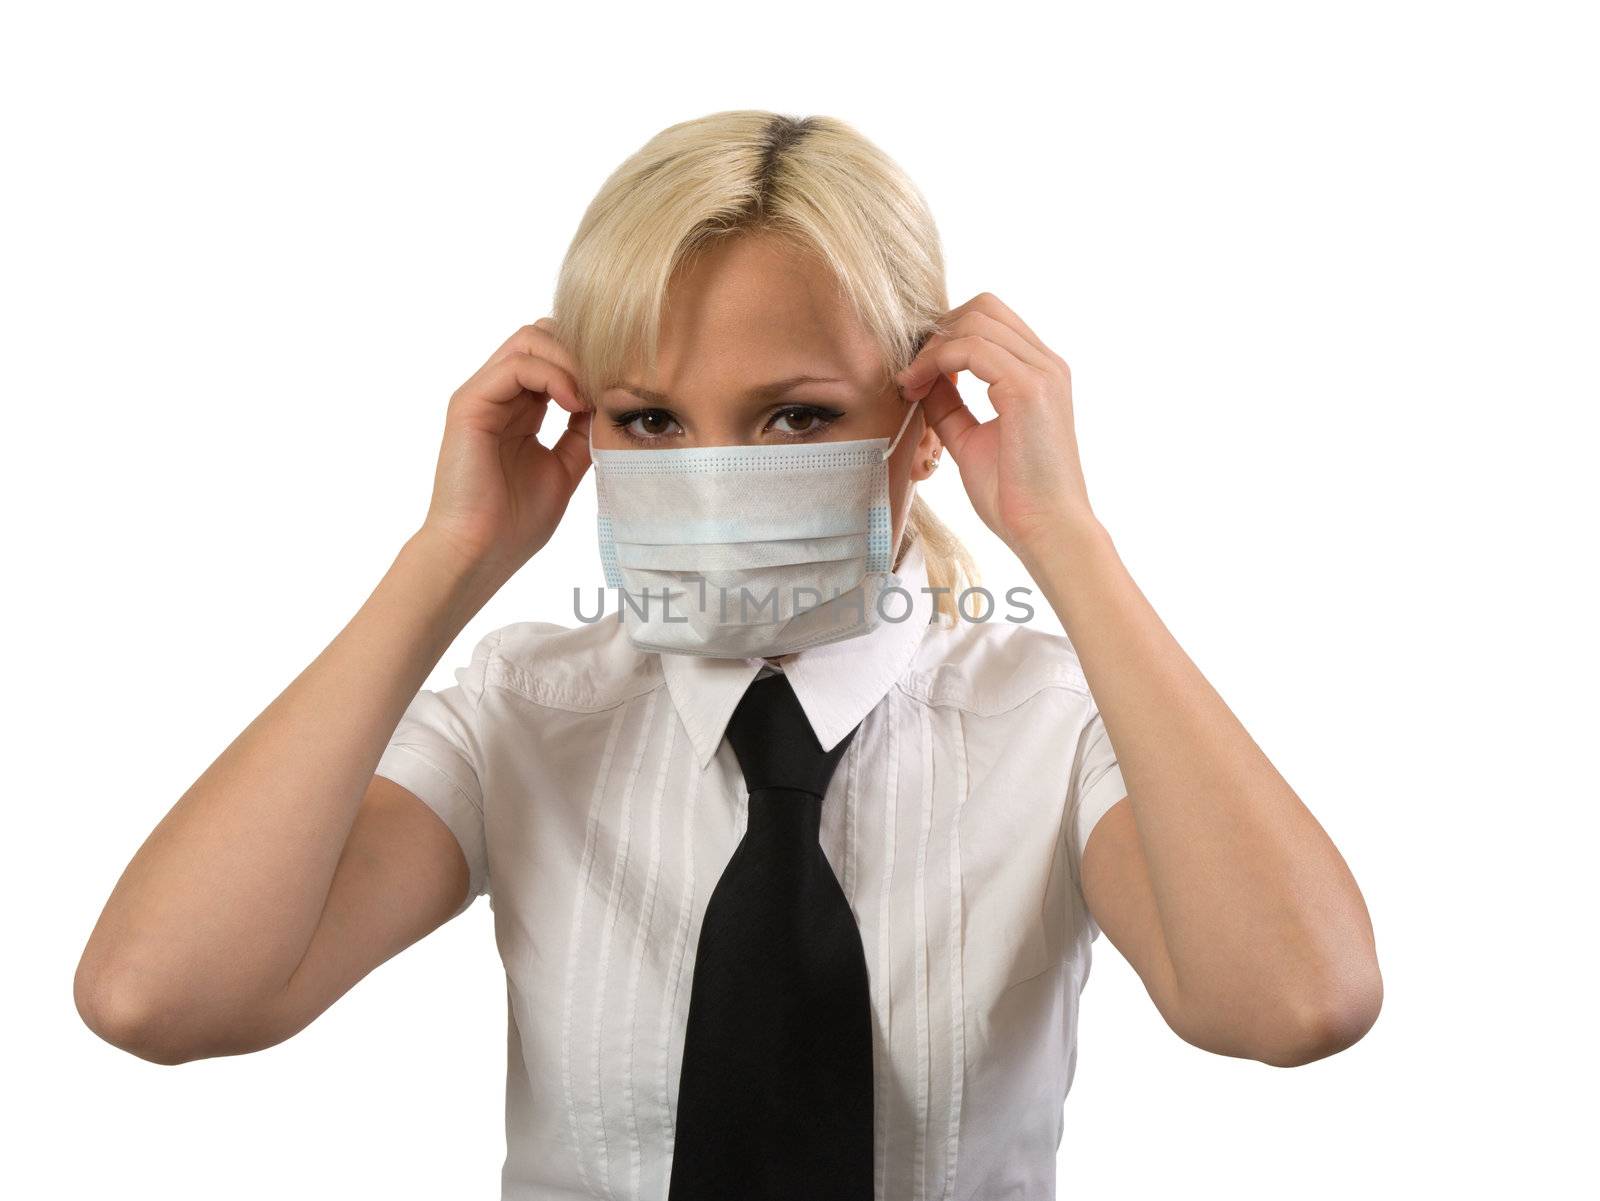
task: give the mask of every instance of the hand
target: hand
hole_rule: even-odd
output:
[[[441,540],[470,565],[507,579],[548,541],[591,460],[587,443],[591,409],[580,397],[572,358],[554,335],[554,322],[547,316],[516,331],[450,399],[431,501],[422,531]],[[565,429],[549,448],[536,438],[551,399],[569,413]]]
[[[1066,362],[1046,346],[1031,329],[994,295],[984,291],[946,315],[942,322],[952,333],[932,335],[896,380],[908,402],[922,400],[925,418],[958,465],[963,483],[981,519],[1021,557],[1027,560],[1036,546],[1060,535],[1064,523],[1094,522],[1078,457],[1072,414],[1070,371]],[[954,373],[967,369],[986,382],[997,416],[981,424],[964,404],[954,383]]]

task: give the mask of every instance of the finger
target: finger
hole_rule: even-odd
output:
[[[535,395],[524,390],[523,397],[513,401],[505,407],[515,410],[503,431],[505,438],[536,437],[541,427],[548,408],[548,398]]]
[[[569,415],[566,428],[553,445],[552,451],[575,485],[581,478],[592,462],[588,442],[590,426],[593,418],[592,412],[585,411]]]
[[[531,352],[548,358],[575,378],[579,375],[576,362],[566,345],[560,340],[553,317],[546,316],[538,319],[523,331],[531,343],[539,348]]]
[[[991,292],[984,291],[976,295],[963,306],[963,310],[980,312],[1007,326],[1024,339],[1045,358],[1050,359],[1057,357],[1044,342],[1018,315]]]
[[[900,382],[901,377],[897,375],[893,377],[899,395],[902,400],[907,403],[915,403],[915,398],[907,394],[907,390]],[[954,373],[947,376],[953,386],[957,382]]]
[[[931,383],[936,383],[937,373],[949,374],[967,369],[990,385],[988,392],[997,412],[1003,410],[1013,396],[1038,379],[1037,371],[1019,360],[1008,350],[985,337],[977,335],[967,335],[945,341],[931,340],[920,356],[922,363],[909,368],[898,380],[909,397],[918,398],[923,396]]]
[[[1057,365],[1053,354],[1003,320],[984,310],[975,309],[964,315],[962,332],[986,337],[1010,351],[1017,359],[1041,371],[1049,371]]]
[[[936,380],[932,389],[922,402],[924,418],[928,426],[933,428],[941,443],[949,448],[952,458],[960,463],[962,456],[962,444],[969,432],[981,424],[963,402],[955,385],[946,377]]]
[[[496,403],[485,403],[464,392],[459,392],[451,398],[446,421],[459,424],[493,435],[497,440],[513,442],[537,431],[549,398],[523,390],[509,400]]]
[[[509,354],[514,352],[531,353],[531,345],[536,328],[536,323],[520,327],[494,350],[484,361],[479,370],[487,368],[500,361]]]
[[[927,357],[944,345],[957,338],[967,336],[985,337],[1006,349],[1017,359],[1042,372],[1052,371],[1058,366],[1057,361],[1046,351],[1042,351],[1014,329],[985,312],[975,309],[962,314],[950,324],[950,332],[931,336],[906,369],[919,383],[931,369],[926,367]]]
[[[562,368],[576,381],[582,376],[576,360],[567,346],[560,338],[554,318],[546,316],[539,319],[534,323],[535,327],[543,331],[545,335],[540,344],[544,349],[543,355]],[[591,412],[594,406],[581,391],[580,398]]]
[[[535,355],[513,352],[498,362],[484,368],[459,391],[458,396],[501,404],[514,401],[522,390],[554,400],[569,412],[587,411],[587,407],[579,397],[576,382],[568,372],[551,361]]]
[[[1008,327],[1034,349],[1033,358],[1039,366],[1047,363],[1070,375],[1070,369],[1064,358],[1048,346],[1014,311],[991,292],[980,293],[941,316],[939,325],[947,331],[968,314],[979,313]],[[1018,355],[1025,360],[1031,356]]]
[[[576,364],[568,350],[556,335],[556,326],[553,318],[546,316],[518,329],[486,360],[484,366],[488,367],[515,353],[531,354],[549,359],[575,378],[578,374]]]

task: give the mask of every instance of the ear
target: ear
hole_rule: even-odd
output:
[[[942,453],[942,444],[932,426],[924,422],[921,435],[917,441],[910,472],[910,479],[919,482],[928,478],[936,468]]]

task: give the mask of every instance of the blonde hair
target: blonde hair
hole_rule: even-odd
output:
[[[940,318],[948,308],[939,236],[926,202],[910,178],[880,149],[843,121],[824,116],[798,117],[748,109],[719,112],[662,129],[611,173],[586,209],[560,268],[551,314],[558,336],[574,357],[580,390],[591,400],[638,359],[654,363],[669,283],[680,266],[721,238],[750,233],[775,235],[824,264],[881,350],[885,387],[932,333],[947,331]],[[911,505],[895,565],[916,542],[922,545],[930,586],[951,590],[934,594],[938,613],[953,622],[957,592],[978,580],[973,560],[957,538],[919,497]]]

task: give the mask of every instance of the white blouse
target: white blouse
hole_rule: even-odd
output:
[[[875,1033],[877,1199],[1052,1199],[1064,1103],[1075,1069],[1078,1004],[1099,930],[1082,900],[1078,863],[1092,827],[1126,793],[1113,749],[1068,640],[1003,620],[934,624],[922,554],[913,545],[899,574],[916,603],[910,619],[850,640],[804,650],[783,666],[824,749],[861,724],[824,797],[820,842],[857,916],[869,968]],[[460,842],[471,872],[465,907],[487,892],[508,984],[509,1020],[503,1201],[562,1198],[665,1199],[671,1166],[676,1093],[700,923],[708,897],[745,830],[747,793],[723,728],[763,662],[639,652],[611,614],[593,625],[512,624],[485,636],[451,688],[418,692],[376,769],[436,810]]]

